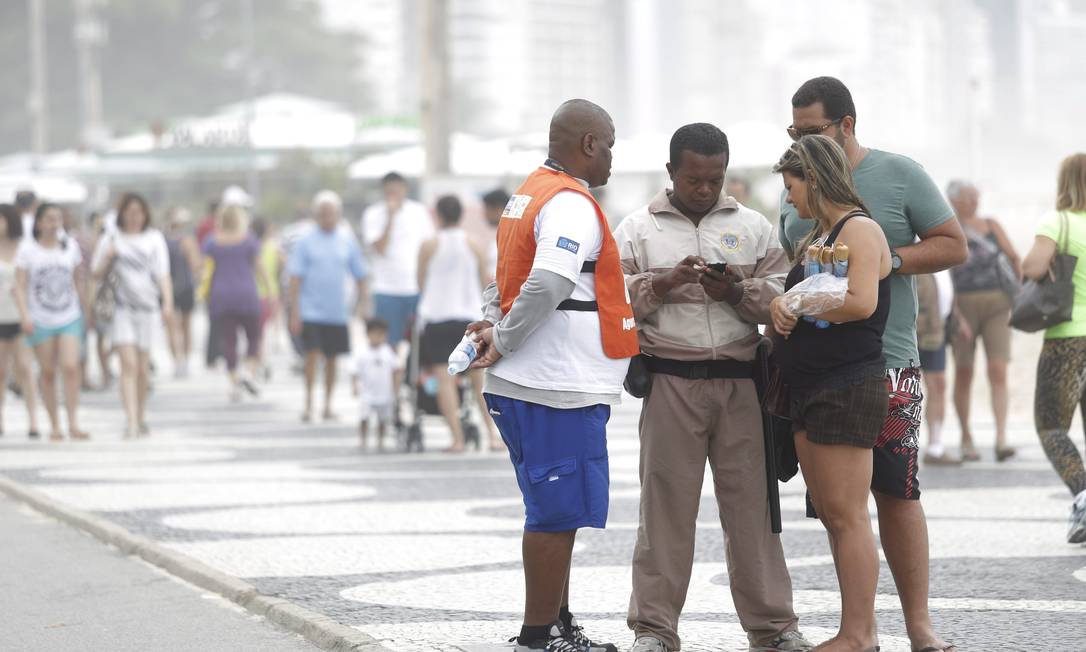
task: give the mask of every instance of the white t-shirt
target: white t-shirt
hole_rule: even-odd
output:
[[[421,203],[407,199],[395,219],[384,255],[371,248],[381,238],[388,220],[387,204],[383,202],[370,206],[362,215],[361,230],[365,243],[370,249],[370,260],[372,268],[371,287],[375,294],[406,296],[418,294],[417,267],[419,252],[422,244],[435,236],[436,231],[432,217]]]
[[[399,358],[387,343],[373,349],[367,340],[362,347],[355,360],[355,374],[360,386],[360,400],[364,406],[380,406],[394,404],[394,385],[393,374],[400,369]]]
[[[116,298],[118,306],[143,311],[159,311],[160,292],[157,279],[170,276],[168,247],[164,236],[156,229],[148,229],[133,235],[117,231],[100,239],[92,258],[92,269],[97,269],[109,249],[115,246],[117,254],[113,268],[117,276]]]
[[[608,358],[603,352],[598,313],[557,310],[534,331],[517,351],[499,360],[491,369],[492,375],[519,385],[537,389],[605,394],[619,394],[630,360]],[[580,272],[583,263],[598,259],[602,241],[602,234],[594,206],[586,197],[574,191],[561,191],[539,210],[535,225],[537,246],[533,267],[558,274],[576,283],[570,299],[591,301],[596,299],[594,274]]]
[[[24,238],[18,248],[15,260],[16,268],[26,270],[28,277],[28,305],[31,321],[38,326],[48,328],[59,328],[69,324],[82,316],[80,301],[74,281],[74,272],[83,260],[79,247],[73,242],[68,242],[66,247],[45,248],[32,238]]]

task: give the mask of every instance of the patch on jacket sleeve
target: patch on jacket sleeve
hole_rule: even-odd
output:
[[[579,250],[579,243],[564,237],[559,237],[556,244],[558,248],[566,250],[574,254],[577,254]]]

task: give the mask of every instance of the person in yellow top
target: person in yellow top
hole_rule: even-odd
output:
[[[1034,415],[1038,435],[1048,458],[1074,498],[1067,537],[1069,543],[1086,543],[1086,468],[1081,454],[1068,434],[1077,406],[1084,403],[1086,356],[1086,153],[1079,152],[1063,160],[1058,177],[1056,210],[1042,219],[1032,248],[1023,261],[1022,270],[1026,279],[1039,280],[1047,276],[1056,254],[1069,254],[1078,258],[1073,273],[1074,295],[1072,318],[1047,329],[1037,368]]]
[[[260,251],[257,262],[264,272],[262,279],[266,279],[266,283],[258,279],[258,293],[262,305],[261,322],[261,330],[266,330],[270,322],[274,330],[272,341],[278,341],[279,333],[278,327],[281,322],[275,318],[280,312],[281,305],[280,298],[281,293],[280,280],[285,264],[285,258],[274,226],[269,224],[264,218],[257,218],[252,222],[251,229],[260,242]],[[265,357],[266,345],[260,352],[261,366],[266,377],[270,376],[270,369],[267,365]],[[269,339],[265,336],[262,341],[266,343]]]

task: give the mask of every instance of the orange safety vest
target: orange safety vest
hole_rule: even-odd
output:
[[[568,190],[580,193],[589,199],[594,207],[601,227],[602,239],[600,254],[595,266],[595,288],[603,351],[608,358],[617,359],[629,358],[639,353],[638,336],[632,308],[619,260],[618,249],[603,211],[587,189],[566,173],[546,167],[541,167],[531,174],[510,199],[501,217],[497,232],[498,256],[496,278],[503,315],[508,313],[532,267],[537,246],[534,227],[537,215],[543,206],[560,191]]]

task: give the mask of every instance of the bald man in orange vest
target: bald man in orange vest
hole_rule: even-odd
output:
[[[497,279],[488,289],[485,319],[468,326],[481,340],[479,356],[473,366],[488,369],[485,392],[488,408],[508,447],[525,504],[523,546],[526,592],[524,620],[515,652],[618,652],[614,645],[591,642],[569,611],[569,571],[575,536],[579,527],[605,527],[609,484],[606,432],[611,406],[618,403],[630,358],[639,351],[637,332],[616,245],[603,212],[587,188],[605,185],[609,177],[615,133],[612,119],[602,108],[585,100],[571,100],[559,106],[550,124],[549,159],[530,175],[510,199],[499,221]]]

